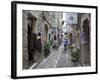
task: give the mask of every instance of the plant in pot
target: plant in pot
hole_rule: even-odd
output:
[[[73,47],[70,43],[70,45],[68,45],[68,47],[71,51],[73,48]]]
[[[72,61],[78,61],[79,57],[80,50],[78,48],[74,48],[71,53]]]
[[[45,43],[44,48],[44,56],[47,57],[49,55],[50,51],[50,44],[49,43]]]

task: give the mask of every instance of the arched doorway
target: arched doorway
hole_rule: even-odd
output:
[[[35,53],[33,51],[35,51],[35,47],[34,48],[35,44],[34,46],[35,42],[35,37],[34,39],[35,35],[34,37],[35,29],[35,27],[36,19],[33,15],[29,14],[28,15],[28,24],[27,22],[28,26],[27,24],[28,28],[27,27],[28,31],[28,41],[27,39],[28,43],[28,61],[31,62],[34,60],[33,57]],[[33,50],[33,49],[34,49],[34,50]]]
[[[88,18],[86,18],[83,22],[82,30],[81,34],[82,32],[81,39],[81,55],[83,56],[81,56],[83,64],[83,65],[88,66],[90,66],[90,61],[91,63],[90,58],[91,54],[90,53],[90,24],[89,26],[90,22]]]
[[[89,20],[86,18],[83,22],[83,32],[87,33],[86,34],[86,42],[89,43],[90,43],[90,31],[89,24]]]
[[[31,61],[32,60],[32,56],[31,47],[31,39],[32,27],[32,19],[28,18],[28,61]]]

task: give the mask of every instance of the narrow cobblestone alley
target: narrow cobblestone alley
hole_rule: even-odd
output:
[[[64,51],[64,48],[63,43],[59,48],[58,50],[54,50],[56,49],[52,50],[52,51],[49,56],[45,59],[39,64],[34,68],[33,66],[33,69],[40,69],[53,68],[60,68],[63,67],[61,68],[66,67],[74,67],[79,66],[81,65],[77,62],[72,62],[71,60],[70,51],[68,50],[69,51]]]
[[[81,14],[81,13],[66,12],[46,11],[39,11],[27,10],[23,10],[23,56],[22,54],[23,60],[23,69],[37,69],[54,68],[73,67],[87,66],[90,66],[91,64],[90,44],[90,33],[91,15],[88,13]],[[67,48],[68,47],[67,51],[65,51],[63,50]]]

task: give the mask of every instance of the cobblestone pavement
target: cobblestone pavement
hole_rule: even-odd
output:
[[[72,62],[71,59],[70,53],[69,49],[66,53],[64,50],[64,49],[63,45],[61,45],[58,50],[52,50],[52,54],[51,52],[50,55],[39,64],[34,68],[32,69],[42,69],[51,68],[55,68],[58,67],[56,68],[65,67],[72,67],[79,66],[81,65],[77,62]]]
[[[61,55],[56,66],[57,68],[64,67],[73,67],[82,66],[78,63],[80,62],[72,62],[70,52],[69,50],[65,51],[63,50]]]
[[[56,65],[58,61],[60,56],[62,53],[63,45],[61,45],[58,50],[52,50],[52,54],[51,52],[50,54],[47,58],[43,60],[44,61],[40,63],[35,69],[48,68],[56,68]]]

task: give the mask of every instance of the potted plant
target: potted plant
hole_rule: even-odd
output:
[[[44,56],[47,57],[49,55],[50,51],[50,44],[49,43],[45,43],[44,48]]]
[[[79,57],[80,50],[78,48],[74,48],[71,53],[72,61],[78,61]]]
[[[70,44],[69,43],[68,47],[71,51],[73,48],[74,47]]]

